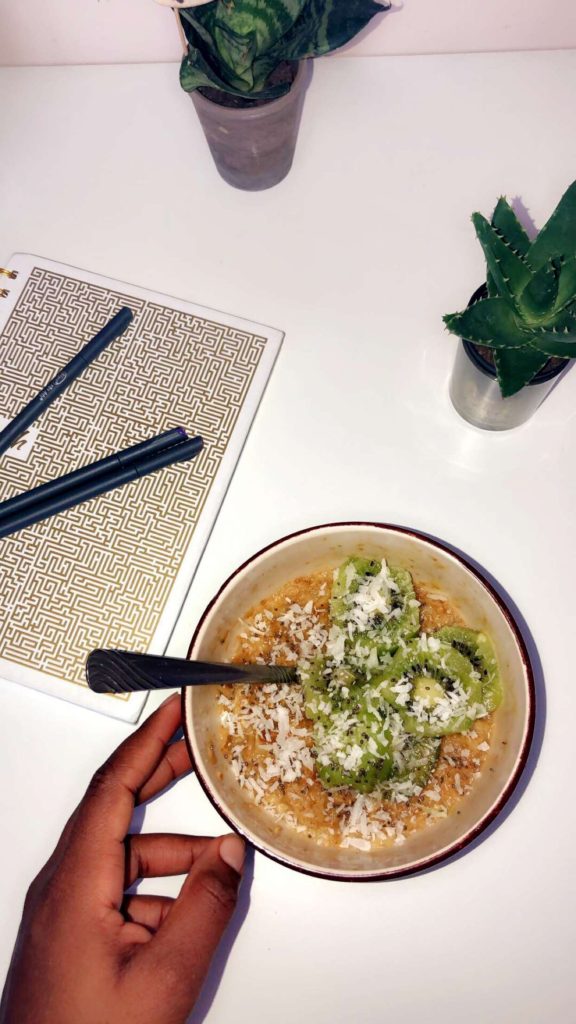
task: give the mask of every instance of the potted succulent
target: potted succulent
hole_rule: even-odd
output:
[[[450,386],[450,395],[455,408],[466,420],[484,429],[500,430],[518,426],[530,417],[552,388],[570,359],[576,357],[576,185],[575,181],[567,190],[551,217],[534,239],[530,238],[506,199],[499,198],[490,224],[479,212],[471,217],[487,263],[487,281],[473,295],[466,310],[443,317],[446,328],[461,338]]]
[[[291,167],[306,84],[305,59],[331,51],[347,42],[363,28],[375,14],[388,9],[389,2],[378,3],[373,0],[199,0],[185,0],[176,10],[187,46],[180,73],[181,86],[191,95],[218,170],[226,181],[240,189],[259,190],[273,186],[283,179]]]

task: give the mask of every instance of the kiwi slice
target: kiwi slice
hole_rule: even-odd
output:
[[[428,781],[436,765],[440,751],[441,741],[438,737],[426,736],[407,735],[401,750],[397,752],[395,759],[395,767],[391,778],[399,781],[410,780],[414,785],[424,788]]]
[[[313,733],[317,775],[326,788],[348,786],[362,793],[370,792],[390,776],[394,766],[392,734],[389,727],[387,711],[384,715],[371,703],[369,690],[362,683],[350,682],[348,669],[345,679],[337,669],[337,678],[333,677],[325,688],[316,688],[306,707],[306,714],[314,720]]]
[[[366,579],[380,575],[382,562],[375,559],[366,559],[351,555],[339,568],[335,573],[330,604],[330,615],[332,622],[339,626],[344,627],[347,623],[350,606],[350,596],[357,593],[362,582]]]
[[[325,697],[328,684],[328,679],[325,674],[326,661],[322,658],[317,658],[312,663],[299,664],[298,669],[298,674],[303,690],[304,696],[305,714],[310,720],[315,720],[319,714],[319,706]]]
[[[423,788],[436,763],[441,742],[433,737],[412,735],[404,731],[401,717],[361,675],[355,676],[351,669],[344,666],[331,669],[323,658],[318,658],[312,664],[299,668],[304,692],[306,716],[314,722],[314,746],[317,774],[326,788],[347,786],[365,794],[384,787],[387,780],[408,781]]]
[[[488,713],[494,711],[501,703],[503,694],[501,681],[496,657],[492,643],[488,636],[483,632],[457,626],[448,626],[442,628],[433,635],[447,642],[458,652],[469,659],[475,671],[479,673],[482,686],[482,701]]]
[[[335,576],[330,609],[333,623],[345,632],[345,657],[353,666],[370,672],[382,666],[403,642],[417,635],[420,627],[419,603],[416,599],[411,575],[407,570],[387,566],[384,561],[351,557],[341,565]]]
[[[392,737],[383,722],[365,710],[356,714],[344,711],[334,713],[330,724],[327,728],[322,722],[315,723],[314,733],[316,761],[316,771],[323,785],[327,788],[347,786],[361,793],[371,792],[390,777],[393,769],[393,758]]]
[[[330,724],[331,716],[338,711],[354,704],[354,697],[350,694],[357,691],[357,679],[353,672],[345,666],[333,668],[328,667],[326,659],[318,657],[310,665],[301,665],[298,670],[304,693],[304,708],[306,717],[313,721],[323,721],[326,725]]]
[[[407,732],[424,736],[441,736],[468,730],[475,719],[487,713],[482,701],[482,687],[479,675],[473,669],[470,661],[447,642],[434,637],[423,636],[409,643],[395,655],[390,665],[372,685],[381,698],[390,703],[399,713]]]

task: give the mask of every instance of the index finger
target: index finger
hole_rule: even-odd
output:
[[[172,737],[181,723],[180,694],[175,694],[150,716],[136,732],[123,742],[92,778],[86,793],[79,806],[73,828],[72,846],[86,854],[91,850],[97,858],[102,856],[102,848],[112,842],[122,843],[129,827],[135,804],[136,795],[153,773],[162,759]]]
[[[191,760],[186,741],[182,739],[172,743],[167,747],[164,755],[155,769],[139,791],[137,797],[137,803],[141,804],[151,799],[168,787],[173,782],[189,772],[192,768]]]

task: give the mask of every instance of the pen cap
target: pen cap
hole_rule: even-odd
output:
[[[175,427],[161,434],[116,453],[113,457],[123,466],[132,465],[146,456],[159,451],[164,451],[178,447],[189,439],[184,427]]]
[[[180,461],[185,461],[194,458],[203,449],[203,440],[201,436],[197,436],[166,449],[143,456],[140,460],[132,462],[130,468],[134,470],[138,476],[144,476],[156,470]]]

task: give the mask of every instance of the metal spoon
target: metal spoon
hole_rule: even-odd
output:
[[[91,652],[86,661],[86,678],[89,686],[94,692],[111,693],[178,688],[184,686],[207,685],[226,683],[265,683],[270,682],[283,684],[299,682],[296,669],[283,666],[253,665],[241,665],[193,661],[112,649],[98,649]]]

